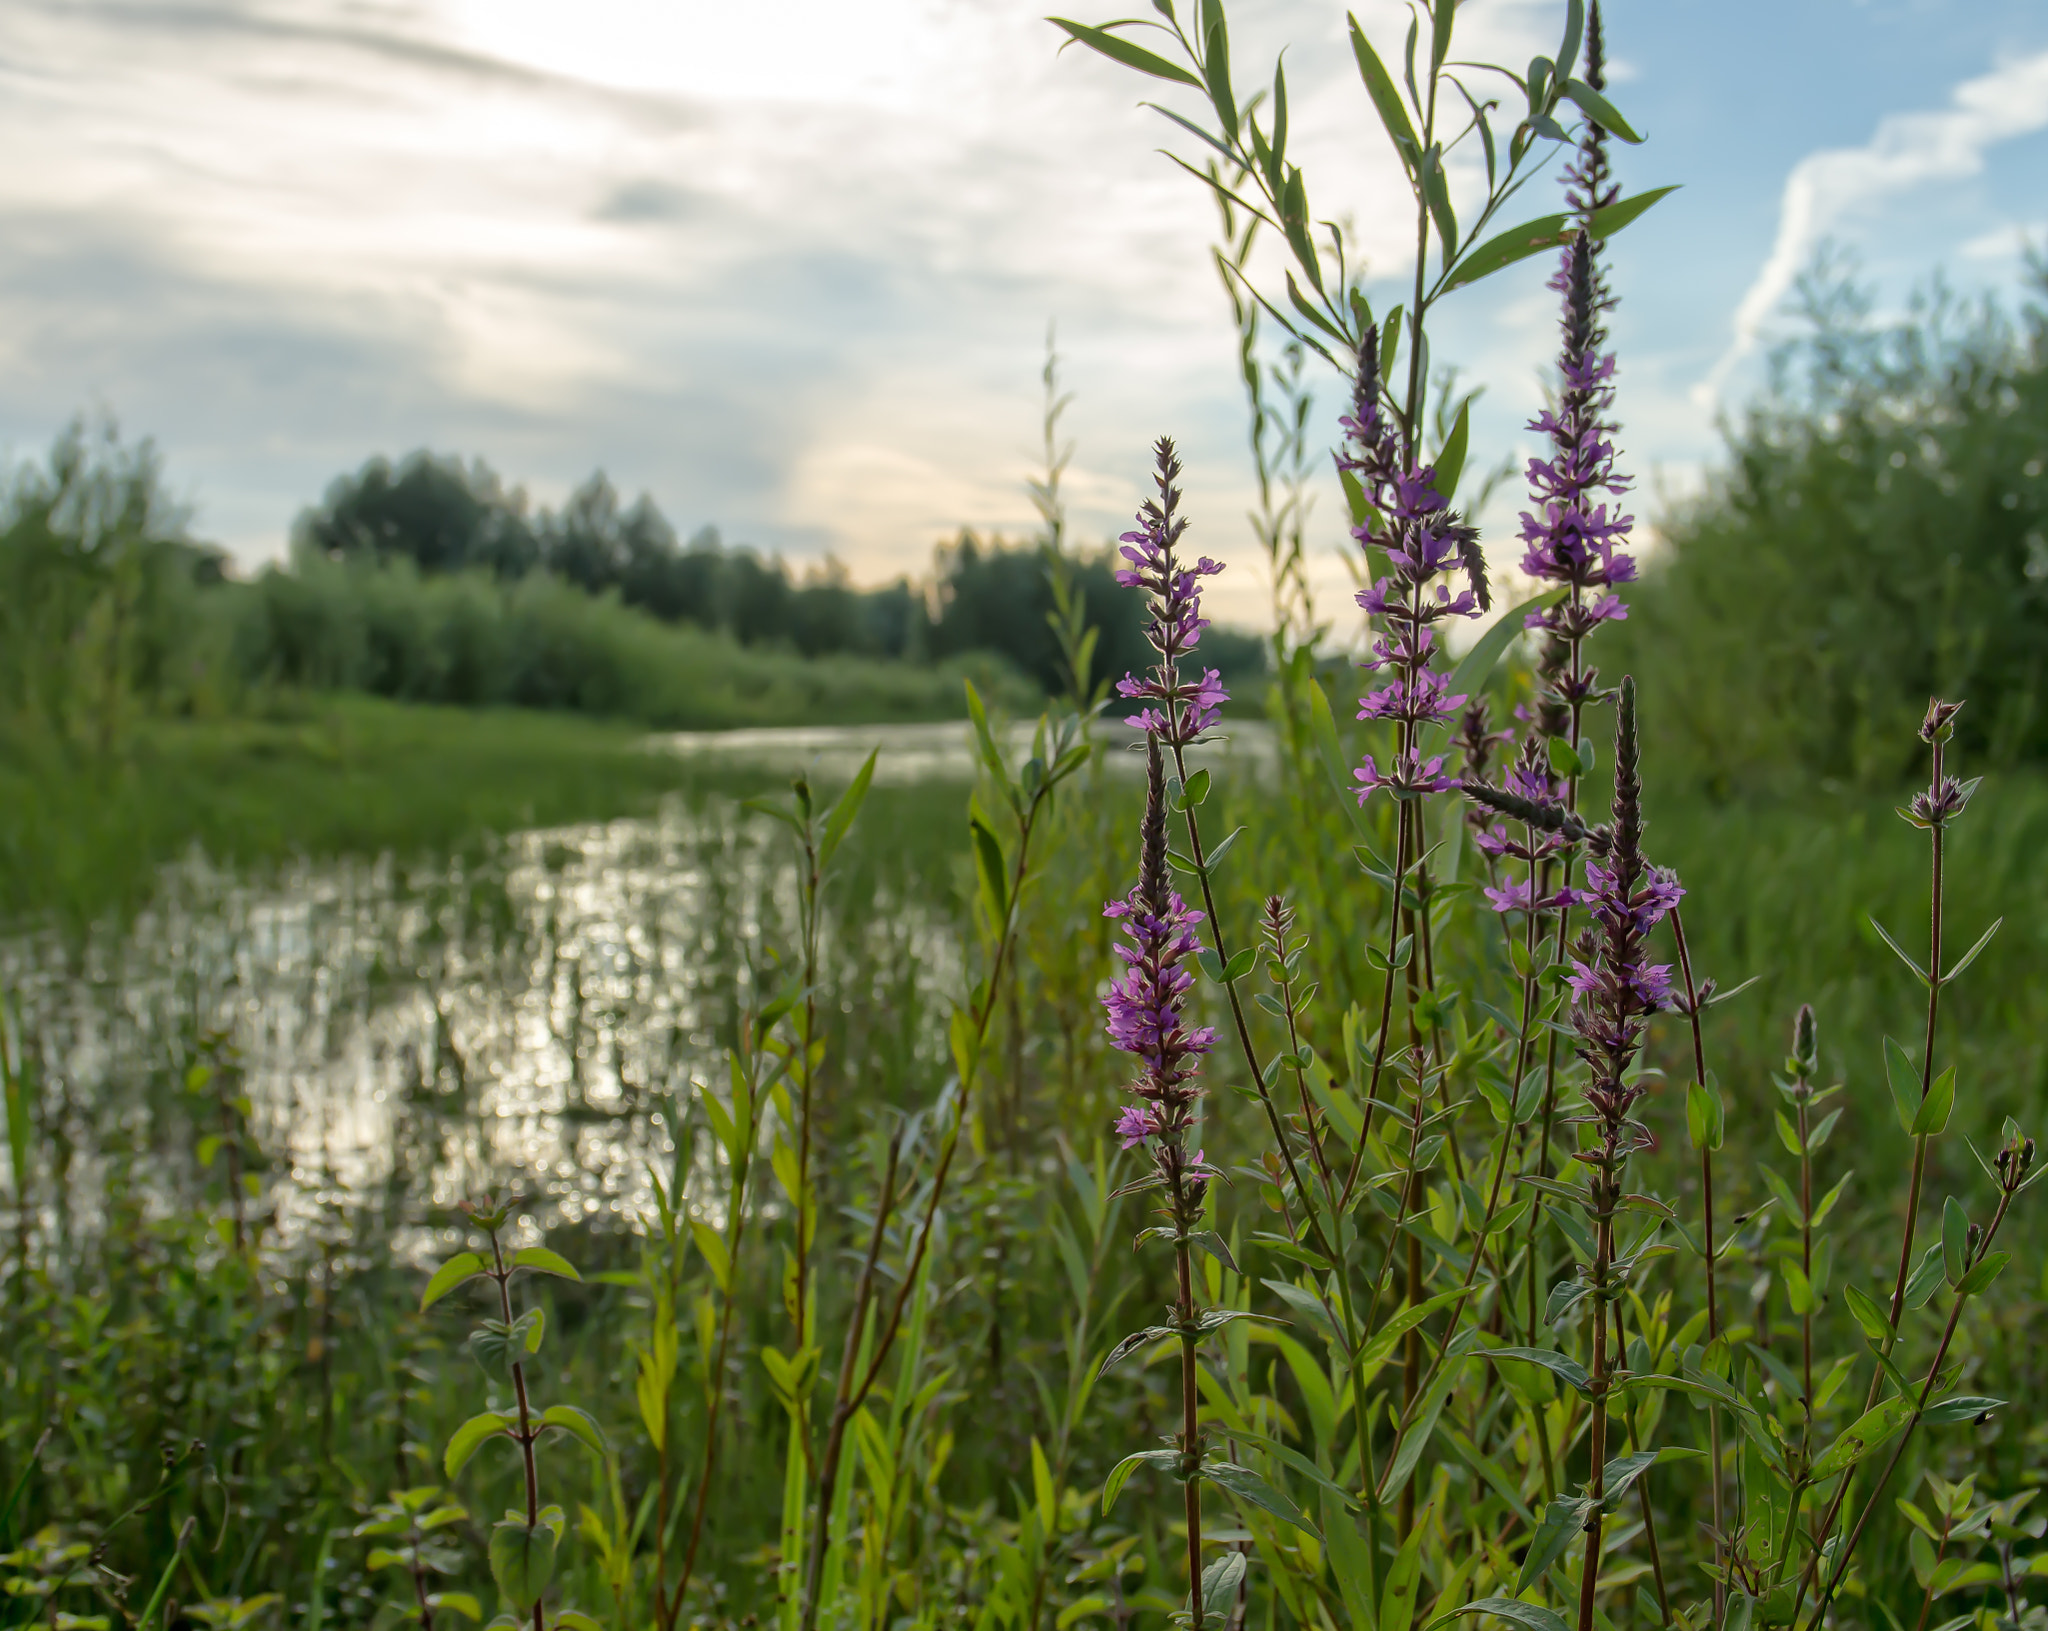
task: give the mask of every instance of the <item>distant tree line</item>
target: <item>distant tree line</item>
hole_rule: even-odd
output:
[[[924,662],[983,652],[999,654],[1046,690],[1059,685],[1058,646],[1046,619],[1053,605],[1040,549],[963,533],[937,551],[932,576],[925,584],[904,576],[876,589],[855,588],[841,565],[829,560],[798,577],[778,558],[727,544],[708,526],[684,542],[648,494],[627,505],[603,471],[594,474],[557,510],[529,511],[523,492],[507,487],[487,464],[416,451],[395,464],[379,456],[331,484],[321,504],[302,513],[294,529],[294,550],[336,561],[406,559],[424,576],[483,571],[511,581],[542,571],[595,594],[610,594],[662,621],[726,633],[744,645],[777,644],[807,657],[846,654]],[[1119,674],[1149,664],[1139,596],[1113,581],[1113,556],[1105,550],[1077,561],[1073,576],[1099,635],[1096,672]],[[1212,629],[1202,648],[1209,662],[1236,676],[1263,667],[1264,643],[1253,635]]]

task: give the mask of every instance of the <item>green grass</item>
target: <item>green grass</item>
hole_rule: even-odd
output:
[[[19,742],[0,743],[0,916],[54,915],[72,924],[146,903],[160,867],[197,847],[216,861],[256,869],[306,855],[448,852],[472,844],[487,833],[644,813],[693,774],[681,759],[644,750],[644,728],[567,714],[409,705],[338,693],[309,699],[284,717],[151,722],[137,730],[121,754],[105,761]]]

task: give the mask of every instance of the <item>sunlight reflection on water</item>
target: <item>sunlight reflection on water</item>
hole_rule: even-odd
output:
[[[78,949],[47,933],[0,942],[0,979],[40,1060],[47,1120],[67,1130],[51,1157],[58,1206],[86,1219],[107,1173],[97,1153],[108,1142],[147,1152],[144,1171],[168,1201],[195,1193],[192,1153],[203,1126],[179,1079],[202,1030],[231,1034],[270,1174],[258,1203],[288,1237],[332,1227],[342,1205],[384,1204],[389,1228],[507,1183],[538,1200],[541,1223],[624,1220],[651,1212],[649,1165],[665,1166],[673,1147],[661,1106],[692,1080],[725,1086],[722,1038],[747,1002],[767,946],[791,942],[797,881],[782,829],[723,795],[670,800],[658,816],[516,833],[481,859],[404,867],[389,858],[303,863],[254,881],[195,857],[166,870],[156,901],[129,926],[103,925]],[[782,776],[805,766],[826,786],[843,781],[878,747],[878,783],[963,783],[974,774],[970,729],[966,724],[759,731],[654,738],[649,747]],[[848,996],[884,969],[906,970],[935,1088],[946,1056],[937,1022],[959,971],[954,924],[933,903],[881,881],[860,919],[842,925],[839,978]],[[1266,727],[1233,725],[1231,741],[1198,751],[1258,762],[1272,752]],[[1103,727],[1112,772],[1137,774],[1136,732]],[[1005,742],[1021,759],[1031,749],[1028,727]]]

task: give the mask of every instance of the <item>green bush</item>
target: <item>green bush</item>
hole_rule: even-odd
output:
[[[220,590],[233,604],[238,668],[247,681],[321,690],[354,690],[405,701],[572,711],[678,729],[777,723],[936,719],[960,716],[964,675],[997,696],[1029,705],[1033,689],[1000,659],[982,652],[930,667],[843,655],[806,659],[691,626],[665,624],[645,613],[540,572],[506,583],[485,572],[424,576],[409,559],[333,561],[303,554],[290,571],[272,568],[251,585]]]
[[[1899,779],[1929,695],[1970,697],[1960,733],[1973,758],[2000,763],[2048,758],[2042,670],[2048,650],[2048,310],[2030,300],[2014,322],[1989,304],[1966,308],[1937,289],[1895,327],[1872,325],[1869,298],[1823,264],[1801,286],[1807,332],[1779,355],[1773,392],[1728,433],[1728,461],[1700,497],[1661,519],[1662,549],[1653,553],[1607,666],[1638,674],[1648,719],[1663,722],[1659,747],[1716,788],[1811,776],[1878,786]]]

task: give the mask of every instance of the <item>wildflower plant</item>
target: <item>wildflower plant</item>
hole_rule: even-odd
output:
[[[499,1317],[486,1317],[470,1335],[469,1348],[488,1378],[511,1391],[510,1407],[493,1407],[470,1417],[450,1436],[442,1457],[445,1475],[454,1479],[484,1444],[500,1437],[518,1447],[524,1502],[494,1525],[488,1548],[489,1569],[507,1609],[489,1623],[542,1631],[597,1631],[597,1621],[579,1610],[564,1608],[548,1616],[544,1604],[567,1519],[559,1503],[542,1504],[538,1447],[550,1433],[568,1434],[602,1457],[609,1452],[604,1434],[588,1411],[574,1404],[541,1405],[533,1398],[528,1381],[546,1332],[546,1309],[536,1304],[516,1313],[511,1288],[516,1276],[538,1274],[578,1281],[583,1277],[567,1259],[543,1245],[510,1248],[502,1238],[517,1202],[486,1199],[464,1208],[469,1222],[485,1236],[489,1255],[465,1248],[442,1262],[430,1277],[419,1302],[423,1311],[472,1280],[489,1281]]]
[[[1618,446],[1604,242],[1661,194],[1620,195],[1605,144],[1638,139],[1607,98],[1601,13],[1568,4],[1560,54],[1508,79],[1527,102],[1501,155],[1475,65],[1449,62],[1455,3],[1416,5],[1401,90],[1354,19],[1351,38],[1364,86],[1412,186],[1418,227],[1409,302],[1379,319],[1352,280],[1341,230],[1310,236],[1302,174],[1286,161],[1286,78],[1248,98],[1236,91],[1222,5],[1159,3],[1157,19],[1095,27],[1056,19],[1071,40],[1202,98],[1208,123],[1160,110],[1210,150],[1205,184],[1288,241],[1287,302],[1258,294],[1247,253],[1222,264],[1266,313],[1350,376],[1338,458],[1366,577],[1368,751],[1347,755],[1319,683],[1304,688],[1327,771],[1355,807],[1364,885],[1376,885],[1385,928],[1366,947],[1374,977],[1333,1029],[1315,1017],[1293,913],[1271,879],[1257,931],[1274,991],[1243,1000],[1258,952],[1235,951],[1215,872],[1231,842],[1204,844],[1213,773],[1187,756],[1218,729],[1224,689],[1197,665],[1201,581],[1218,563],[1182,553],[1177,461],[1163,441],[1124,581],[1145,593],[1157,664],[1119,685],[1147,742],[1137,887],[1107,909],[1125,937],[1105,1000],[1110,1042],[1134,1063],[1115,1133],[1141,1155],[1176,1268],[1168,1321],[1128,1337],[1111,1361],[1172,1342],[1182,1362],[1181,1417],[1165,1448],[1129,1455],[1105,1482],[1105,1505],[1147,1463],[1179,1480],[1192,1623],[1222,1610],[1250,1576],[1236,1558],[1205,1558],[1201,1482],[1236,1494],[1276,1598],[1297,1618],[1408,1626],[1470,1614],[1544,1631],[1609,1624],[1634,1579],[1636,1624],[1819,1627],[1835,1603],[1884,1488],[1916,1429],[1980,1417],[1997,1401],[1957,1392],[1948,1357],[1965,1307],[2004,1267],[1995,1246],[2034,1156],[2016,1127],[1985,1166],[1998,1198],[1981,1224],[1946,1200],[1941,1241],[1913,1256],[1928,1144],[1945,1127],[1955,1079],[1932,1064],[1941,989],[1974,955],[1942,970],[1942,835],[1970,794],[1940,762],[1955,709],[1930,710],[1931,784],[1903,813],[1934,836],[1932,930],[1924,1049],[1886,1048],[1914,1167],[1895,1285],[1887,1303],[1844,1286],[1869,1351],[1829,1358],[1813,1328],[1838,1274],[1827,1224],[1848,1179],[1817,1197],[1814,1166],[1833,1129],[1813,1012],[1801,1010],[1774,1123],[1797,1172],[1759,1169],[1782,1215],[1715,1232],[1715,1161],[1731,1112],[1707,1059],[1706,1010],[1732,996],[1692,963],[1678,878],[1649,853],[1634,682],[1605,685],[1587,650],[1636,575]],[[1528,427],[1547,444],[1528,464],[1519,567],[1537,593],[1451,660],[1448,631],[1491,610],[1492,586],[1478,529],[1455,507],[1470,436],[1469,397],[1428,447],[1428,311],[1445,295],[1547,247],[1561,251],[1551,286],[1563,305],[1557,397]],[[1279,1223],[1251,1237],[1285,1333],[1271,1332],[1311,1406],[1296,1447],[1258,1425],[1242,1342],[1211,1337],[1257,1306],[1204,1307],[1194,1263],[1207,1246],[1234,1275],[1204,1087],[1225,1084],[1261,1107],[1269,1145],[1247,1169]],[[1475,232],[1527,181],[1532,151],[1572,141],[1558,117],[1566,102],[1586,116],[1564,173],[1566,210],[1475,246],[1452,210],[1443,157],[1466,139],[1484,148],[1486,184]],[[1717,1292],[1731,1252],[1781,1278],[1800,1325],[1793,1364],[1772,1347],[1770,1315],[1738,1325]],[[1484,703],[1492,670],[1526,634],[1534,684],[1504,753]],[[1642,1159],[1681,1126],[1701,1159],[1691,1198],[1651,1193]],[[1947,1287],[1952,1301],[1931,1353],[1901,1365],[1903,1314]],[[1591,709],[1616,706],[1608,813],[1593,817]],[[1704,1484],[1711,1522],[1674,1534],[1657,1493],[1668,1478]],[[1691,1061],[1677,1127],[1659,1105],[1659,1030]],[[1505,1503],[1466,1527],[1444,1501],[1449,1479],[1469,1475]],[[1211,1458],[1218,1437],[1259,1463],[1235,1486]],[[1514,988],[1501,1002],[1472,988],[1506,965]],[[1673,1394],[1699,1406],[1697,1434],[1673,1418]],[[1492,935],[1461,906],[1469,889],[1490,909]],[[1476,931],[1496,949],[1477,958],[1452,936]],[[1861,1415],[1848,1411],[1851,1373],[1868,1385]],[[1464,833],[1484,878],[1465,879]],[[1472,813],[1435,810],[1459,792]]]

